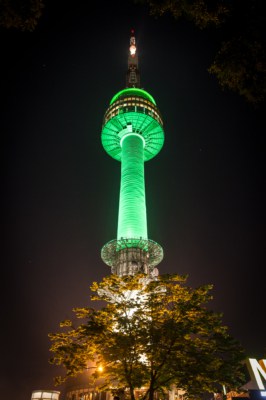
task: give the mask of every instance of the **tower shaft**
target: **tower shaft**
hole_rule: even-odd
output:
[[[117,239],[126,238],[130,239],[135,238],[140,238],[147,239],[147,228],[146,205],[145,194],[144,171],[144,140],[139,134],[129,133],[121,139],[121,180],[119,206],[118,226]]]

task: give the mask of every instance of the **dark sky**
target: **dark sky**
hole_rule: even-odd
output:
[[[265,356],[265,285],[263,274],[265,267],[265,107],[255,109],[234,93],[221,91],[214,77],[209,75],[207,71],[218,45],[209,31],[200,31],[186,21],[176,22],[170,16],[154,19],[145,7],[127,1],[97,2],[92,10],[90,3],[79,0],[73,3],[48,1],[36,32],[30,33],[1,29],[1,123],[2,152],[4,161],[2,190],[4,227],[2,274],[1,361],[0,386],[1,398],[30,399],[32,389],[53,389],[54,367],[48,364],[50,344],[47,333],[57,331],[59,322],[72,316],[72,308],[89,304],[89,285],[111,272],[101,260],[100,251],[103,244],[116,237],[120,172],[120,164],[108,156],[102,148],[100,138],[102,118],[112,96],[125,87],[130,28],[135,28],[139,55],[142,86],[154,96],[164,118],[166,139],[163,151],[145,166],[149,237],[164,246],[165,258],[159,267],[160,273],[189,274],[188,284],[194,287],[209,283],[214,284],[212,308],[224,313],[224,323],[230,327],[230,333],[240,341],[249,355],[259,358]]]

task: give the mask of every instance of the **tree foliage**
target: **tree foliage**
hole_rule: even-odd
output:
[[[262,40],[254,38],[252,41],[250,36],[237,35],[228,40],[223,42],[220,49],[216,55],[212,64],[209,69],[209,72],[215,75],[219,83],[223,89],[229,88],[242,96],[250,103],[256,105],[264,101],[266,97],[266,64],[265,45]]]
[[[91,288],[93,293],[92,300],[105,302],[104,306],[97,310],[93,308],[82,308],[74,309],[76,317],[83,320],[75,326],[69,319],[61,324],[63,331],[49,335],[52,342],[51,350],[54,355],[50,362],[65,367],[66,375],[56,380],[60,383],[69,376],[74,376],[86,368],[88,361],[92,360],[104,366],[105,389],[116,386],[117,390],[126,388],[129,392],[132,400],[134,400],[134,389],[144,387],[143,398],[152,400],[155,392],[168,390],[173,385],[186,391],[189,396],[197,396],[206,391],[217,391],[217,385],[223,384],[232,388],[238,388],[243,382],[242,361],[244,356],[243,349],[229,334],[227,328],[222,324],[221,315],[208,309],[207,304],[211,299],[209,285],[193,289],[185,285],[186,278],[175,275],[164,275],[159,277],[157,281],[149,281],[145,275],[119,277],[113,274],[99,283],[94,283]]]
[[[136,2],[144,3],[148,3],[150,8],[150,12],[153,16],[157,17],[162,15],[168,13],[172,14],[176,19],[183,18],[187,19],[193,22],[198,27],[202,29],[210,25],[214,25],[217,26],[224,22],[227,16],[230,12],[230,8],[228,6],[224,1],[220,0],[214,0],[210,1],[206,0],[136,0]]]
[[[229,89],[244,97],[247,101],[255,105],[265,101],[266,91],[266,20],[264,2],[263,0],[249,0],[245,1],[239,0],[134,0],[143,3],[148,3],[151,14],[157,17],[169,12],[174,18],[179,19],[183,18],[192,22],[200,29],[208,28],[210,31],[210,37],[212,41],[216,37],[218,50],[210,67],[209,72],[215,75],[219,83],[223,89]]]
[[[40,17],[41,17],[44,5],[42,0],[0,0],[0,26],[7,28],[15,28],[19,29],[23,31],[33,31],[37,25]]]

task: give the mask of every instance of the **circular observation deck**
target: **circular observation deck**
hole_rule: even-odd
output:
[[[102,144],[107,153],[116,160],[121,160],[121,140],[126,134],[133,133],[140,135],[144,140],[144,161],[148,161],[157,155],[163,146],[164,140],[163,122],[161,116],[154,99],[149,93],[141,89],[135,88],[128,88],[119,92],[113,97],[107,110],[104,116],[102,131]]]
[[[112,267],[112,273],[116,273],[122,263],[128,264],[134,262],[134,264],[143,263],[147,266],[147,271],[140,269],[139,272],[151,272],[155,266],[161,262],[163,258],[163,250],[161,246],[157,243],[151,239],[133,238],[122,238],[119,240],[112,240],[104,245],[101,251],[101,258],[107,265]],[[126,268],[126,274],[128,274],[128,268]]]

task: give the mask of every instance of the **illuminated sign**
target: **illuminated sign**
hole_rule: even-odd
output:
[[[266,391],[266,359],[264,359],[257,361],[256,359],[250,358],[248,364],[249,371],[251,376],[254,380],[256,383],[258,389],[262,391],[261,394],[264,398]]]

